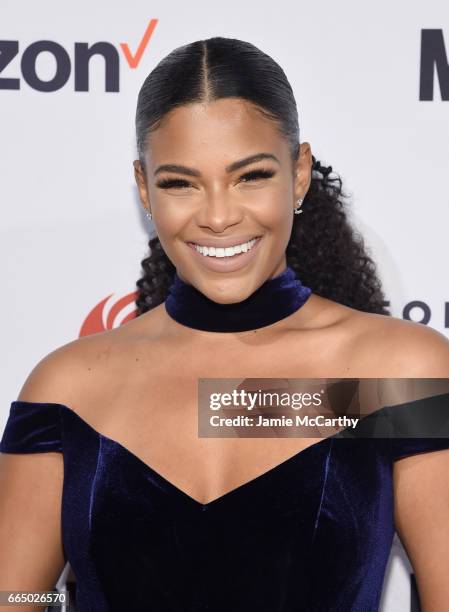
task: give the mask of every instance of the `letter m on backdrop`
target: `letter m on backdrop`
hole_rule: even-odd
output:
[[[442,29],[421,29],[421,36],[420,73],[420,83],[419,100],[426,101],[430,101],[434,99],[434,83],[435,67],[440,89],[442,101],[449,101],[449,65],[443,35]]]

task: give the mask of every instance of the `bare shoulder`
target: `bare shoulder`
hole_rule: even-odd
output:
[[[106,332],[76,339],[53,350],[42,358],[33,368],[26,379],[17,398],[24,401],[64,403],[69,405],[75,389],[79,386],[90,356],[104,349],[112,332]]]
[[[420,323],[380,314],[361,311],[319,296],[314,296],[313,309],[310,308],[312,325],[322,329],[326,328],[332,331],[335,345],[342,346],[346,364],[345,375],[373,377],[449,378],[449,339],[442,333],[429,326]]]
[[[105,394],[108,388],[114,393],[114,381],[118,384],[136,349],[144,327],[139,317],[119,327],[76,339],[56,348],[42,358],[32,369],[21,388],[18,399],[25,401],[60,403],[72,407],[83,403],[81,399],[101,393]],[[145,336],[145,345],[147,348],[151,340],[147,332]],[[144,328],[148,330],[148,319]]]
[[[367,363],[372,363],[372,368],[381,367],[387,372],[381,376],[420,378],[449,377],[449,340],[444,334],[429,326],[419,323],[390,316],[356,311],[354,318],[355,337],[363,357]]]

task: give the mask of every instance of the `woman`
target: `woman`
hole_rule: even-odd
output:
[[[199,378],[448,377],[449,344],[444,335],[416,323],[388,317],[374,265],[346,218],[341,199],[341,183],[314,159],[308,142],[300,143],[295,98],[283,71],[272,59],[248,42],[217,37],[176,48],[148,75],[139,94],[136,118],[138,158],[133,164],[141,201],[158,231],[139,282],[138,317],[116,329],[79,339],[51,352],[33,370],[13,405],[1,444],[0,585],[2,589],[51,589],[68,560],[77,578],[77,610],[234,611],[377,611],[395,525],[413,562],[424,612],[443,612],[449,602],[448,507],[449,439],[383,442],[309,438],[199,438],[197,432],[197,384]]]

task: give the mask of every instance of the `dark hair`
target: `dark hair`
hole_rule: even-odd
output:
[[[282,68],[269,56],[250,43],[230,38],[214,37],[181,46],[162,59],[145,80],[138,95],[136,115],[136,132],[138,156],[145,173],[145,150],[148,134],[157,128],[166,114],[177,107],[192,103],[235,97],[247,100],[265,117],[272,121],[289,143],[293,160],[297,160],[299,152],[299,131],[297,107],[292,89]],[[313,162],[311,183],[302,205],[303,214],[295,215],[286,255],[287,265],[293,269],[303,284],[311,288],[314,293],[348,306],[363,311],[389,315],[375,264],[368,253],[362,236],[350,226],[343,199],[349,197],[342,192],[342,182],[339,176],[331,177],[332,166],[324,166],[312,155]],[[176,269],[164,251],[157,236],[149,240],[150,255],[141,261],[143,274],[137,282],[138,294],[135,302],[138,316],[165,301]]]

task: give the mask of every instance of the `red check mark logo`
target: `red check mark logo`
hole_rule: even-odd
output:
[[[158,19],[151,19],[136,51],[135,55],[132,54],[129,47],[127,43],[120,43],[120,47],[121,47],[124,53],[126,59],[130,67],[134,69],[139,65],[141,58],[152,35],[158,21]]]

